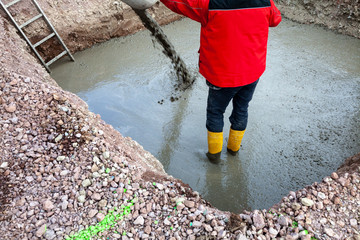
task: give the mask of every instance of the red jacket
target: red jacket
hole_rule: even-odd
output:
[[[262,75],[265,70],[268,34],[268,28],[277,26],[281,20],[281,14],[274,4],[273,0],[160,0],[170,9],[175,12],[186,16],[201,23],[201,30],[199,68],[200,73],[212,84],[219,87],[236,87],[246,85],[255,81]]]

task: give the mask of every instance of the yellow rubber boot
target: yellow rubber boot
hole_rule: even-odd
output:
[[[210,161],[215,163],[219,162],[222,149],[223,141],[223,132],[212,132],[208,131],[208,153],[206,154],[208,158]]]
[[[241,144],[245,131],[246,130],[240,131],[234,130],[230,128],[229,138],[228,140],[227,149],[230,154],[235,156],[238,151],[239,151]]]

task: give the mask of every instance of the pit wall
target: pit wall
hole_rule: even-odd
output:
[[[70,1],[62,0],[58,1],[54,0],[38,0],[39,4],[71,52],[76,52],[88,48],[97,43],[103,42],[112,38],[128,35],[136,32],[144,28],[140,20],[131,8],[127,5],[119,0],[96,0],[86,1],[78,0]],[[10,7],[9,10],[13,15],[16,21],[20,24],[25,22],[32,17],[38,14],[37,10],[30,0],[24,0]],[[48,28],[44,20],[40,19],[32,23],[23,29],[33,44],[38,41],[49,35]],[[162,4],[158,1],[149,11],[158,23],[162,25],[179,19],[180,16],[170,11]],[[51,39],[37,48],[42,56],[48,60],[59,54],[62,50],[61,46]],[[4,11],[0,8],[0,16],[7,18]],[[10,2],[10,0],[2,0],[5,4]]]
[[[276,0],[276,4],[284,17],[300,23],[309,24],[315,24],[323,26],[329,29],[334,30],[340,33],[360,38],[360,4],[359,0],[288,0]]]
[[[120,140],[124,145],[126,154],[146,171],[154,172],[160,175],[166,175],[161,163],[141,146],[130,138],[122,137],[120,133],[102,121],[99,116],[89,112],[87,104],[77,96],[69,92],[62,90],[32,54],[27,44],[18,34],[14,26],[7,18],[3,17],[5,13],[0,10],[0,107],[8,107],[13,103],[21,99],[21,93],[19,93],[19,99],[12,98],[1,91],[7,81],[14,78],[19,79],[31,79],[44,89],[51,89],[58,91],[57,95],[61,95],[81,112],[86,113],[94,126],[101,128],[103,132],[108,132],[111,137],[107,140],[115,146],[120,145]],[[71,3],[66,1],[40,1],[39,2],[47,11],[47,15],[59,31],[67,45],[73,52],[79,50],[89,47],[97,42],[104,41],[112,37],[124,35],[132,33],[142,28],[140,21],[136,18],[129,7],[124,7],[120,2],[118,6],[124,8],[119,14],[129,17],[116,24],[113,23],[115,16],[115,9],[112,13],[110,8],[99,8],[95,10],[100,4],[100,1],[73,1]],[[28,19],[34,14],[31,7],[26,0],[20,3],[18,14],[14,11],[17,20]],[[179,17],[156,5],[150,12],[157,12],[161,23],[166,23]],[[26,30],[30,33],[30,38],[38,38],[41,30],[35,27],[46,28],[42,23],[37,23]],[[9,151],[5,147],[0,149],[0,162],[14,158],[13,152]],[[11,130],[0,129],[0,136],[4,136],[11,135]],[[29,123],[35,124],[32,115],[26,115]],[[81,37],[75,41],[70,40],[74,33]],[[81,11],[74,11],[76,5],[80,5],[81,2]],[[106,23],[102,18],[106,18],[111,19]],[[1,139],[0,142],[4,144],[5,139]],[[7,119],[5,115],[0,120]],[[90,26],[94,29],[98,30],[90,30]],[[68,4],[71,6],[63,7]],[[100,17],[101,13],[105,16]],[[82,11],[85,15],[80,14]],[[111,12],[111,16],[107,15]],[[34,32],[30,31],[34,28]],[[65,33],[67,29],[69,32]]]

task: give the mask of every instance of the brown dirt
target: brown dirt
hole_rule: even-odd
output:
[[[97,43],[103,42],[111,38],[132,34],[144,28],[140,20],[130,7],[121,1],[113,0],[72,1],[38,0],[39,4],[71,52],[79,51],[89,47]],[[37,10],[30,0],[24,0],[8,8],[18,23],[21,24],[37,14]],[[45,21],[41,19],[24,28],[24,31],[33,44],[49,34]],[[159,24],[166,24],[180,18],[180,16],[170,11],[163,5],[158,2],[149,10],[151,15],[155,17]],[[55,56],[62,51],[61,46],[54,41],[56,40],[50,40],[38,48],[42,55],[49,59]],[[5,13],[0,8],[0,15],[8,19]],[[5,0],[4,3],[10,2],[10,0]]]
[[[11,188],[12,186],[9,181],[9,177],[7,176],[0,176],[0,222],[3,221],[7,220],[9,218],[6,213],[6,211],[10,202],[11,198]]]
[[[340,175],[342,175],[346,173],[354,173],[358,171],[359,171],[360,167],[360,153],[359,153],[355,155],[346,159],[344,163],[338,168],[337,173]]]
[[[344,34],[360,38],[360,9],[359,0],[336,0],[332,1],[326,0],[277,0],[276,3],[283,16],[297,22],[307,24],[316,24],[338,32]]]

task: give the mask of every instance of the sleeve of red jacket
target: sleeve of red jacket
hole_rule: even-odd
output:
[[[271,27],[275,27],[280,23],[282,18],[281,19],[281,14],[277,7],[275,5],[273,1],[274,0],[271,0],[271,9],[270,22],[269,26]]]
[[[179,14],[183,15],[203,24],[205,24],[207,20],[208,4],[209,0],[161,0],[161,2],[171,10]]]

